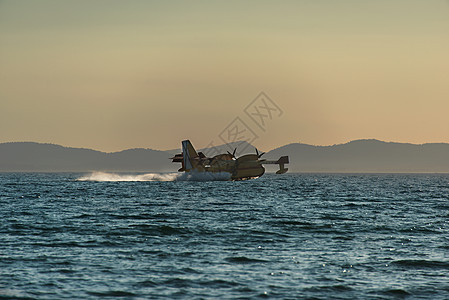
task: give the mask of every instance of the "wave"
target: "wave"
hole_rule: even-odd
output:
[[[93,172],[93,173],[85,175],[76,179],[78,181],[86,181],[109,182],[134,182],[157,181],[221,181],[230,180],[231,174],[227,172],[219,172],[215,173],[209,172],[168,173],[150,173],[133,175],[127,174],[123,174],[100,172]]]
[[[391,264],[408,268],[417,268],[421,269],[425,268],[436,269],[449,269],[449,262],[447,261],[424,260],[419,260],[410,259],[406,260],[397,260],[392,262]]]

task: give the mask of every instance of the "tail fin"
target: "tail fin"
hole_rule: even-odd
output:
[[[186,171],[189,171],[193,169],[195,164],[193,161],[193,159],[198,157],[198,154],[189,140],[185,140],[181,142],[183,143],[182,144],[183,164]]]
[[[281,156],[277,162],[277,164],[279,164],[280,169],[275,173],[277,174],[283,174],[287,172],[288,170],[288,168],[285,168],[284,165],[289,163],[289,157],[287,156]]]
[[[289,157],[287,156],[281,156],[277,161],[271,160],[260,160],[262,164],[278,164],[280,168],[276,173],[277,174],[283,174],[287,172],[288,170],[284,165],[289,163]]]
[[[289,157],[287,156],[284,156],[280,157],[276,163],[279,164],[288,164],[289,162]]]

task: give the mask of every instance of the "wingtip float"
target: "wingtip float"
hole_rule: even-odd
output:
[[[289,156],[283,156],[276,160],[272,160],[260,159],[264,153],[259,153],[256,148],[256,154],[248,154],[235,158],[236,148],[231,154],[229,151],[226,153],[216,155],[212,157],[207,157],[201,152],[197,152],[189,140],[184,140],[182,143],[182,153],[178,154],[171,158],[172,162],[181,163],[182,167],[178,171],[187,173],[191,172],[217,174],[228,173],[230,174],[230,180],[245,180],[261,177],[265,172],[264,164],[279,164],[279,169],[275,174],[283,174],[287,172],[289,168],[285,168],[285,164],[289,163]]]

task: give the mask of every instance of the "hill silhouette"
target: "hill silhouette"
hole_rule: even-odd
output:
[[[330,146],[316,146],[298,143],[291,144],[272,150],[266,154],[266,158],[274,158],[284,155],[289,155],[291,164],[289,166],[290,172],[345,172],[396,173],[449,172],[449,144],[443,143],[433,143],[418,145],[414,144],[387,142],[372,139],[370,140],[360,140],[352,141],[348,143]]]
[[[18,143],[6,143],[0,144],[0,171],[60,172],[110,171],[134,171],[138,172],[153,171],[158,171],[163,172],[176,170],[176,166],[172,166],[169,159],[170,155],[167,152],[149,149],[131,149],[113,153],[106,153],[89,149],[75,148],[70,148],[52,144],[44,144],[29,142],[20,142]]]
[[[316,146],[298,143],[289,144],[268,152],[262,157],[268,159],[276,159],[287,154],[290,158],[289,172],[348,172],[361,173],[365,172],[376,173],[409,173],[434,172],[449,173],[449,144],[443,143],[433,143],[418,145],[414,144],[385,142],[377,140],[357,140],[348,143],[330,146]],[[111,153],[107,153],[89,149],[64,147],[59,145],[28,142],[0,143],[0,172],[76,172],[99,171],[130,172],[173,172],[179,168],[179,164],[172,164],[169,158],[176,153],[181,153],[180,149],[164,151],[149,149],[132,149]],[[212,149],[198,149],[209,155],[213,155],[218,152],[224,153],[238,145],[237,156],[247,153],[254,153],[254,146],[239,142],[234,145],[219,145]],[[268,166],[267,170],[274,171],[275,167]]]

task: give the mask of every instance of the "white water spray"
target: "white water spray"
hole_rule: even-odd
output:
[[[230,180],[231,174],[227,172],[220,172],[216,173],[208,172],[200,172],[178,173],[152,173],[132,175],[127,174],[123,174],[100,172],[93,172],[93,173],[85,175],[77,179],[79,181],[86,181],[109,182],[134,182],[157,181],[219,181]]]
[[[152,173],[133,175],[112,173],[100,172],[94,172],[83,176],[77,179],[79,181],[87,181],[110,182],[131,182],[152,181],[173,181],[182,174],[174,173]]]
[[[226,181],[231,179],[231,173],[227,172],[200,172],[193,171],[189,172],[185,172],[175,180],[182,181]]]

